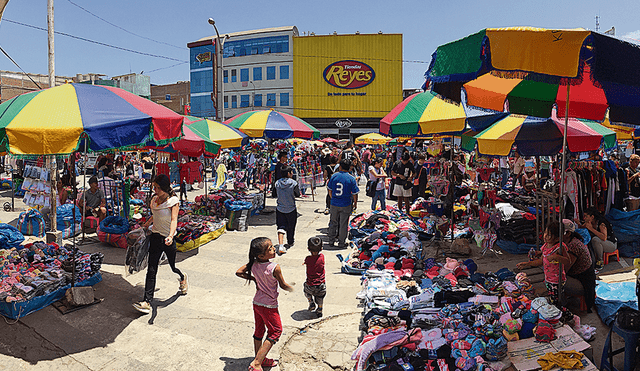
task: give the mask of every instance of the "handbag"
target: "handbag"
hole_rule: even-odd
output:
[[[420,178],[422,171],[424,167],[421,167],[418,175],[413,181],[413,185],[418,186],[420,181]]]
[[[632,331],[640,331],[640,311],[634,309],[629,307],[620,308],[616,317],[616,324],[619,328]]]
[[[365,192],[367,196],[371,197],[375,196],[377,185],[377,180],[375,181],[369,180],[366,185],[366,192]]]

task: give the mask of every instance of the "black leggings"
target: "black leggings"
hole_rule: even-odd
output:
[[[180,280],[184,280],[184,276],[180,270],[176,268],[175,263],[177,248],[174,240],[172,244],[167,246],[164,241],[166,239],[158,233],[153,233],[150,237],[149,255],[148,262],[148,266],[145,284],[144,300],[150,303],[153,299],[155,288],[157,271],[162,252],[165,252],[172,271],[180,276]]]

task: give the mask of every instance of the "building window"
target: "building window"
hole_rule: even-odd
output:
[[[240,70],[241,76],[241,82],[245,82],[249,81],[249,69],[247,68],[245,68]]]
[[[231,72],[231,81],[232,83],[237,82],[237,74],[236,76],[237,72],[236,69],[232,69]]]
[[[267,68],[267,80],[275,80],[276,78],[276,73],[275,66],[270,66],[268,67]]]
[[[280,66],[280,79],[289,79],[289,66],[287,65],[284,65]]]
[[[262,67],[254,67],[253,70],[253,80],[256,81],[261,81],[262,79]]]
[[[281,53],[289,51],[289,36],[274,36],[270,37],[252,38],[251,39],[235,41],[228,41],[224,43],[223,56],[224,58],[248,55],[252,55],[272,53]],[[198,49],[194,48],[192,52],[194,63],[194,67],[197,64],[196,55],[206,49]],[[205,50],[210,50],[211,46]]]
[[[261,107],[262,105],[262,94],[256,94],[254,97],[254,106],[257,107]]]
[[[224,107],[225,109],[229,108],[228,105],[228,96],[224,96]]]
[[[236,95],[232,95],[231,98],[232,104],[232,108],[237,108],[237,97]]]
[[[250,103],[249,95],[241,95],[241,98],[240,107],[249,107],[249,101]]]
[[[228,70],[224,70],[223,73],[223,81],[224,83],[228,83]]]
[[[267,94],[267,101],[266,106],[275,106],[276,104],[276,94],[274,93],[270,93],[272,94]]]
[[[285,106],[285,107],[289,106],[289,93],[280,93],[280,106]]]
[[[170,94],[166,94],[165,96],[165,100],[169,101],[171,100],[171,96]]]

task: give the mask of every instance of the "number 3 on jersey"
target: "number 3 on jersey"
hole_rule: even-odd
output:
[[[343,191],[344,185],[341,183],[336,183],[336,185],[335,196],[340,197],[343,195]]]

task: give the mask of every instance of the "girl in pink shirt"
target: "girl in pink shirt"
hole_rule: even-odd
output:
[[[278,287],[290,292],[294,291],[293,287],[286,283],[283,277],[280,266],[274,262],[270,262],[276,255],[276,251],[270,239],[266,237],[258,237],[251,241],[249,256],[249,262],[236,271],[236,276],[255,282],[257,290],[253,300],[254,318],[255,322],[254,341],[255,358],[249,366],[249,370],[262,370],[262,367],[273,367],[277,365],[277,361],[266,357],[271,348],[279,339],[282,333],[282,326],[278,308]],[[267,333],[267,339],[263,342],[266,327]]]
[[[545,278],[545,285],[549,293],[551,299],[554,305],[558,305],[559,301],[559,284],[566,281],[565,268],[570,266],[570,260],[568,254],[566,245],[560,245],[560,225],[556,220],[547,225],[544,235],[545,244],[541,248],[542,253],[543,267]],[[560,263],[562,263],[564,269],[560,270]]]

